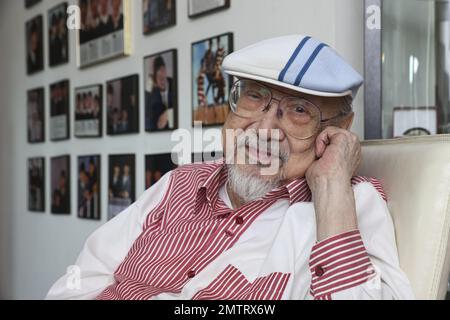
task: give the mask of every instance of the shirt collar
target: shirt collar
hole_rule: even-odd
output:
[[[206,178],[198,184],[196,199],[196,203],[199,204],[201,200],[205,201],[206,200],[213,210],[213,216],[223,214],[222,210],[217,210],[217,204],[219,197],[219,189],[224,185],[227,180],[228,176],[226,165],[223,161],[216,162],[212,165],[208,163],[205,174]],[[311,192],[305,178],[298,178],[271,191],[264,196],[261,200],[264,201],[270,201],[284,199],[289,200],[289,204],[291,205],[298,202],[311,202]]]

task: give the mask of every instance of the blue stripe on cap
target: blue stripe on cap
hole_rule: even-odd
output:
[[[304,46],[307,42],[312,37],[308,36],[304,38],[302,40],[297,47],[294,52],[291,56],[286,65],[279,75],[278,79],[279,81],[283,81],[286,74],[286,73]]]
[[[326,44],[322,43],[319,45],[318,45],[298,75],[294,83],[294,85],[298,86],[301,82],[304,76],[316,58],[319,53],[323,48],[327,46]]]

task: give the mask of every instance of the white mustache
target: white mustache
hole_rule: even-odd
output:
[[[263,134],[259,134],[255,129],[250,129],[245,132],[237,137],[236,150],[246,147],[250,147],[257,150],[264,152],[272,157],[278,157],[281,161],[283,163],[287,162],[289,155],[289,151],[287,150],[280,149],[280,145],[278,141],[270,139],[265,139]]]

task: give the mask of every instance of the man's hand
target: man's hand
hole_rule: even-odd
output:
[[[343,183],[349,183],[356,171],[360,163],[361,157],[361,149],[358,137],[353,133],[347,130],[335,127],[327,127],[320,133],[316,139],[315,146],[316,155],[318,159],[309,167],[306,173],[306,178],[311,189],[314,189],[317,184],[324,180],[328,180],[339,181]]]
[[[333,127],[328,127],[319,134],[316,140],[315,147],[316,155],[318,159],[309,167],[306,173],[306,178],[312,193],[316,213],[317,227],[317,238],[319,241],[334,235],[353,230],[357,228],[356,211],[353,190],[351,184],[351,179],[360,164],[361,156],[360,142],[356,135],[344,129]]]

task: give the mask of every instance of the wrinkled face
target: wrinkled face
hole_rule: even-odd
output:
[[[279,101],[286,96],[303,98],[311,102],[321,110],[323,120],[335,117],[342,111],[343,98],[320,97],[301,93],[288,89],[272,85],[263,84],[271,90],[273,99],[267,111],[259,119],[243,118],[230,111],[224,125],[222,135],[225,157],[229,156],[227,152],[227,129],[233,129],[235,134],[234,149],[228,149],[245,155],[245,162],[236,164],[238,170],[267,181],[275,181],[288,182],[304,176],[310,165],[316,160],[315,143],[317,136],[324,127],[319,128],[316,134],[305,140],[298,139],[288,134],[280,121]],[[264,141],[262,149],[259,142],[255,149],[239,142],[242,131],[237,133],[235,129],[241,129],[245,133],[254,131],[258,141]],[[348,115],[338,118],[332,125],[348,129],[353,119],[353,112]],[[270,170],[271,174],[267,174],[268,171],[260,170],[268,167],[272,163],[278,163],[274,170]],[[278,144],[279,152],[273,152],[272,146]],[[260,129],[269,129],[262,135]],[[251,165],[249,159],[254,159]],[[277,134],[272,135],[274,129]]]

